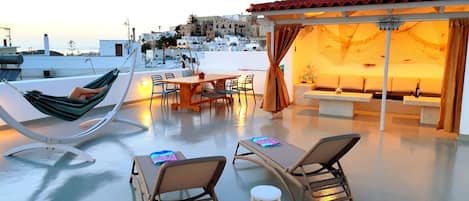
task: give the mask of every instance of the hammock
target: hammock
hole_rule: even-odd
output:
[[[28,101],[37,109],[43,113],[65,120],[69,121],[73,121],[79,118],[95,107],[98,104],[105,98],[113,83],[116,79],[120,71],[117,68],[112,70],[93,81],[84,86],[84,88],[94,89],[103,87],[107,85],[108,87],[102,92],[94,96],[84,100],[70,98],[62,96],[53,96],[47,95],[35,90],[26,92],[23,96]]]
[[[58,137],[40,134],[29,129],[17,121],[0,105],[0,118],[4,120],[8,125],[15,129],[21,134],[37,142],[18,146],[9,150],[4,153],[5,156],[11,156],[16,153],[24,151],[36,149],[59,150],[72,153],[83,158],[87,161],[94,162],[95,160],[91,155],[70,145],[71,144],[78,144],[87,140],[94,136],[106,125],[111,122],[125,123],[142,129],[147,131],[147,127],[139,123],[116,117],[116,115],[122,105],[129,90],[135,70],[136,62],[136,50],[134,50],[127,59],[133,55],[132,60],[133,63],[129,73],[129,77],[126,85],[122,90],[122,95],[114,106],[112,110],[107,113],[105,117],[86,121],[80,125],[91,125],[88,129],[79,133]],[[24,93],[20,91],[10,83],[4,82],[10,87],[20,93],[35,107],[42,112],[46,113],[65,120],[73,120],[78,118],[83,115],[104,99],[112,84],[116,79],[119,72],[119,69],[114,69],[88,84],[83,87],[89,88],[98,88],[109,85],[103,92],[92,97],[86,100],[81,100],[71,99],[64,97],[57,97],[41,94],[37,91],[32,91]]]

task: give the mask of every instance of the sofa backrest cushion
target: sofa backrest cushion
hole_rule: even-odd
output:
[[[339,81],[339,85],[342,90],[345,91],[363,92],[364,78],[363,76],[353,75],[341,75]]]
[[[418,82],[418,78],[400,77],[393,77],[392,79],[391,92],[394,92],[392,93],[398,92],[411,93],[415,91]]]
[[[375,92],[382,91],[383,81],[383,77],[381,76],[367,76],[366,78],[365,76],[364,92],[368,93],[371,92]],[[387,87],[387,91],[390,91],[391,87],[391,80],[392,79],[388,78]]]
[[[421,93],[426,94],[441,94],[442,82],[442,78],[422,78],[421,77],[419,86]]]
[[[339,82],[339,75],[327,74],[318,74],[315,78],[315,87],[318,89],[331,89],[335,90],[338,86]]]

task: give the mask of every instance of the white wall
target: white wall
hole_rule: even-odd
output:
[[[24,55],[24,63],[20,66],[24,69],[35,68],[41,68],[39,69],[46,68],[90,68],[91,66],[90,62],[85,62],[86,59],[89,58],[92,60],[93,64],[96,68],[103,68],[116,67],[123,64],[126,58],[127,57],[111,57],[89,56],[55,56],[33,55]],[[124,66],[130,66],[131,62],[127,62]]]
[[[264,84],[266,76],[266,70],[268,69],[269,65],[268,57],[265,51],[255,52],[245,52],[237,51],[235,52],[205,52],[204,57],[200,62],[200,71],[207,73],[234,74],[239,74],[243,76],[247,74],[254,74],[254,86],[255,94],[264,94]]]
[[[294,97],[293,90],[293,70],[294,72],[293,65],[293,52],[294,46],[292,45],[287,53],[283,59],[281,63],[282,64],[284,64],[284,78],[286,83],[289,96],[290,100],[290,102],[293,102]]]
[[[55,71],[57,75],[64,76],[71,76],[88,75],[93,73],[91,62],[95,68],[96,72],[101,73],[108,71],[110,69],[118,67],[118,68],[123,69],[129,68],[131,64],[130,59],[125,64],[126,57],[107,57],[89,56],[91,57],[81,56],[55,56],[33,55],[24,55],[24,62],[21,66],[22,70],[22,76],[29,78],[42,78],[42,70],[50,70]],[[138,59],[137,62],[137,68],[143,68],[144,64],[142,60]],[[85,62],[88,57],[91,61]],[[141,58],[140,53],[136,57]]]
[[[252,52],[237,51],[235,52],[205,52],[204,57],[201,61],[200,67],[200,71],[212,73],[218,73],[239,74],[243,76],[247,74],[254,74],[254,84],[255,94],[264,95],[264,88],[267,70],[269,67],[269,60],[266,51]],[[293,45],[287,53],[281,63],[283,64],[285,69],[284,76],[290,98],[290,100],[293,100],[293,84],[292,80],[293,66],[292,59],[293,61]]]
[[[138,42],[136,42],[125,40],[101,40],[99,41],[100,47],[99,51],[101,56],[116,56],[116,50],[115,45],[117,44],[121,44],[122,46],[122,56],[125,57],[129,55],[130,51],[134,48],[139,48],[137,49],[140,53],[140,46]],[[131,46],[132,47],[128,48],[129,44],[128,46],[129,42],[131,45]]]
[[[463,92],[462,104],[460,124],[460,134],[463,135],[469,135],[469,85],[469,41],[468,43],[468,49],[466,59],[465,74]]]

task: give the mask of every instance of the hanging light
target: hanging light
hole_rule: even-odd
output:
[[[392,31],[400,29],[398,28],[404,23],[398,18],[393,16],[390,16],[380,19],[378,23],[377,24],[380,30],[384,31],[386,30],[390,30]]]

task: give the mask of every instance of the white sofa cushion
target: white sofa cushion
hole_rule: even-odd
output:
[[[376,91],[382,91],[383,81],[383,77],[381,76],[368,76],[366,77],[365,78],[364,90],[365,92]],[[387,87],[387,91],[390,91],[391,87],[391,80],[392,79],[388,78]]]
[[[418,79],[416,78],[402,77],[393,77],[392,80],[391,92],[414,92],[416,88],[418,81]]]
[[[363,90],[364,79],[363,76],[351,75],[341,75],[340,77],[339,84],[342,89],[346,89],[359,90]]]
[[[441,94],[442,83],[442,79],[440,78],[421,78],[420,81],[419,87],[421,92],[423,93],[440,94]]]
[[[318,88],[332,88],[334,89],[338,87],[339,79],[339,75],[327,74],[318,74],[315,78],[315,87]]]

